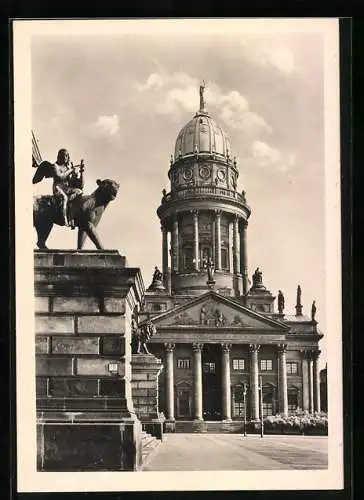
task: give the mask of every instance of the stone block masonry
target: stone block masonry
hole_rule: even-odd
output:
[[[136,415],[132,399],[131,380],[131,340],[130,319],[132,310],[140,301],[144,291],[144,287],[139,269],[125,267],[126,260],[115,251],[35,251],[35,324],[37,420],[37,456],[38,470],[47,471],[108,470],[137,470],[141,463],[141,424]]]

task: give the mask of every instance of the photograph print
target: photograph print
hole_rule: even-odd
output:
[[[339,86],[339,32],[337,19],[274,19],[82,20],[14,21],[14,100],[16,251],[17,466],[19,491],[134,491],[230,489],[342,489],[343,483]]]

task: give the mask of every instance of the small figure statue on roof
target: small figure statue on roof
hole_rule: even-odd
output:
[[[162,198],[161,202],[164,203],[166,202],[167,194],[166,189],[163,189],[162,192]]]
[[[152,283],[155,283],[157,280],[158,282],[162,281],[163,274],[162,273],[158,268],[159,267],[155,266],[154,275],[153,273]]]
[[[284,296],[281,290],[279,290],[278,293],[278,310],[279,314],[283,314],[284,307],[285,305],[285,301]]]
[[[253,282],[253,286],[259,285],[262,284],[262,273],[258,267],[255,271],[252,277]]]
[[[298,285],[297,289],[296,306],[295,305],[296,311],[296,316],[302,316],[302,305],[301,301],[302,291],[300,285]]]
[[[316,312],[317,311],[315,299],[312,304],[311,313],[311,319],[314,323],[315,320]]]

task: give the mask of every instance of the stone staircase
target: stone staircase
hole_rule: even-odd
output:
[[[143,464],[152,451],[160,444],[161,440],[157,439],[156,437],[152,436],[143,430],[141,433],[142,451],[142,464]]]
[[[244,425],[242,421],[223,422],[221,421],[175,421],[175,432],[178,433],[243,433]]]

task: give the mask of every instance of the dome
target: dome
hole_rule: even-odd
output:
[[[205,112],[199,111],[180,131],[176,140],[175,149],[175,159],[188,155],[196,153],[204,153],[220,155],[227,158],[231,156],[230,140],[220,126]]]

